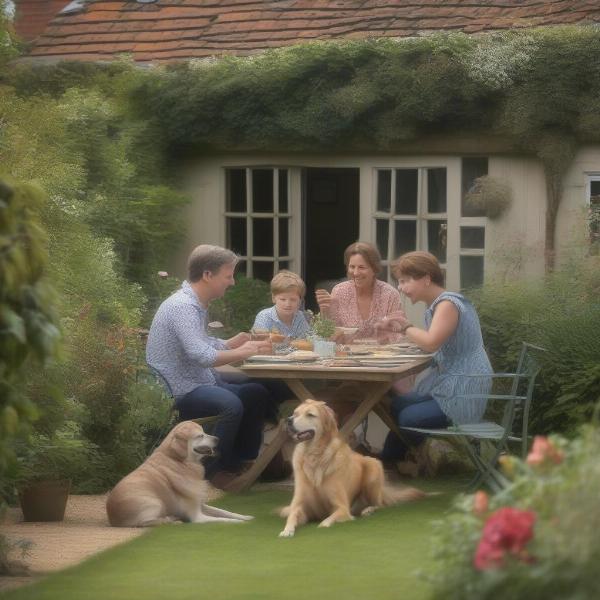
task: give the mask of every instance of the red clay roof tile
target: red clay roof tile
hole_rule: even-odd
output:
[[[442,3],[436,0],[270,0],[261,2],[254,0],[159,0],[150,4],[129,1],[88,0],[82,12],[56,15],[31,50],[31,56],[81,60],[105,60],[124,52],[131,53],[136,61],[164,61],[235,54],[246,55],[266,49],[316,39],[414,36],[426,32],[447,30],[477,33],[484,31],[567,23],[600,22],[600,2],[588,0],[452,0]],[[24,0],[33,6],[37,0]]]

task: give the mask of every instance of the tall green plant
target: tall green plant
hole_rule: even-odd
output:
[[[41,192],[31,186],[0,183],[0,424],[0,475],[4,472],[13,456],[10,440],[16,435],[27,431],[28,425],[36,415],[35,407],[21,391],[28,359],[35,357],[43,362],[56,352],[59,334],[52,308],[50,292],[43,278],[47,258],[45,246],[45,235],[39,223],[39,211],[43,202]]]
[[[478,309],[486,347],[496,371],[512,371],[516,364],[521,342],[528,341],[546,348],[543,367],[536,385],[531,419],[534,431],[546,433],[552,431],[571,431],[591,417],[594,407],[600,399],[600,339],[597,334],[600,329],[600,258],[591,256],[584,260],[573,261],[540,282],[489,282],[472,295]]]

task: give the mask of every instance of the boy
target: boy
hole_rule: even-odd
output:
[[[287,337],[304,338],[310,333],[310,327],[300,307],[305,295],[306,287],[302,279],[296,274],[286,270],[282,270],[273,277],[270,285],[274,306],[259,312],[255,319],[253,330],[263,329],[270,332],[274,330]]]

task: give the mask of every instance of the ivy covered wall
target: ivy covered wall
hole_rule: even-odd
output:
[[[479,139],[502,140],[501,148],[538,157],[544,165],[547,191],[546,252],[548,268],[553,267],[556,218],[562,194],[563,178],[579,145],[600,142],[600,26],[571,26],[518,30],[474,36],[457,33],[412,38],[305,43],[249,57],[230,57],[209,61],[194,61],[135,72],[124,63],[109,65],[78,65],[73,63],[17,69],[9,82],[16,88],[55,93],[63,87],[88,85],[91,80],[100,86],[116,77],[126,81],[123,71],[132,70],[126,90],[132,112],[148,131],[148,148],[160,145],[173,163],[193,154],[218,151],[401,152],[408,147],[420,147],[423,139],[475,135]],[[469,153],[462,144],[461,153]]]
[[[514,151],[535,155],[543,161],[547,186],[547,214],[546,243],[548,268],[553,265],[556,216],[562,192],[562,180],[579,144],[600,142],[600,27],[549,27],[470,37],[462,33],[397,40],[390,39],[303,44],[247,58],[234,57],[208,62],[190,62],[155,71],[132,94],[138,109],[153,119],[175,154],[216,150],[359,151],[394,151],[426,136],[476,133],[505,138]]]

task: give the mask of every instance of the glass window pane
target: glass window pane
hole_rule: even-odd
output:
[[[484,256],[460,256],[460,283],[461,289],[465,289],[479,286],[483,284],[484,274]]]
[[[279,221],[279,256],[289,256],[289,228],[290,218],[280,218]]]
[[[246,218],[230,218],[226,218],[227,232],[227,247],[237,254],[245,256],[247,253],[247,239]]]
[[[464,249],[485,249],[485,227],[460,227],[460,246]]]
[[[466,195],[473,185],[475,179],[488,174],[488,168],[489,164],[488,157],[466,157],[462,159],[462,166],[461,185],[462,193],[461,210],[463,216],[485,216],[485,209],[475,209],[466,205],[464,200]]]
[[[434,255],[442,263],[446,263],[447,237],[447,222],[440,220],[427,220],[428,244],[428,251]]]
[[[428,213],[445,213],[447,209],[447,205],[446,198],[447,194],[446,173],[446,168],[433,168],[427,170],[428,182]]]
[[[246,169],[228,169],[226,173],[226,210],[229,212],[246,212],[247,202],[246,177]]]
[[[270,218],[254,218],[252,223],[253,229],[253,256],[261,256],[270,257],[274,256],[274,247],[273,220]]]
[[[398,169],[396,172],[396,189],[395,210],[396,214],[413,215],[417,215],[418,179],[418,169]]]
[[[261,262],[253,261],[253,278],[262,280],[266,282],[270,282],[274,274],[274,262]]]
[[[378,279],[386,282],[388,281],[389,271],[389,266],[383,264],[380,274],[378,275]]]
[[[289,261],[280,261],[279,264],[279,270],[289,270],[290,266],[288,265],[290,265]]]
[[[386,212],[390,212],[391,202],[391,170],[379,170],[377,177],[377,211]]]
[[[287,213],[289,209],[288,206],[288,173],[287,169],[279,169],[279,212],[283,213]]]
[[[376,244],[382,257],[384,260],[388,258],[388,251],[389,229],[389,221],[385,219],[376,219]]]
[[[273,195],[273,169],[253,169],[252,174],[253,212],[266,212],[270,213],[274,212]]]
[[[395,222],[395,236],[394,255],[394,259],[404,253],[416,250],[416,220],[400,220]]]

